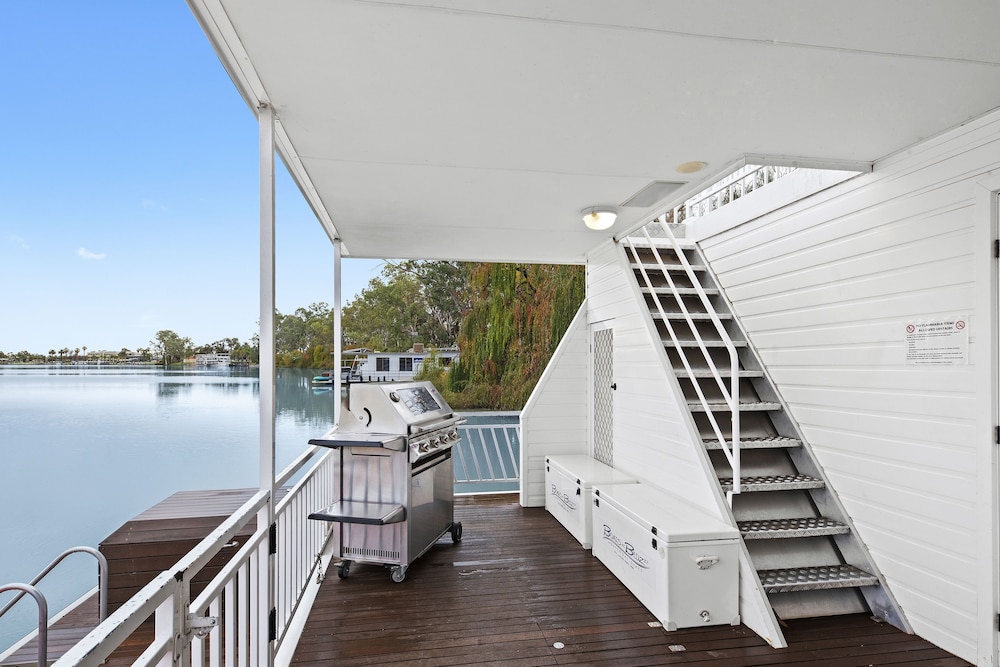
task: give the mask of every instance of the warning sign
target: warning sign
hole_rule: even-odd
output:
[[[959,365],[968,364],[968,349],[969,345],[968,318],[964,317],[942,317],[920,322],[910,322],[905,325],[906,365]]]

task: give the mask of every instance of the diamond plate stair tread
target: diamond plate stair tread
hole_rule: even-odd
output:
[[[766,593],[781,593],[801,591],[859,587],[878,585],[878,578],[852,565],[832,565],[759,571],[758,575]]]
[[[638,250],[648,249],[655,247],[659,250],[665,249],[669,250],[673,250],[673,244],[668,238],[664,237],[654,236],[652,244],[643,236],[632,237],[628,236],[628,244]],[[693,250],[697,248],[697,244],[685,238],[675,238],[674,241],[682,250]]]
[[[719,340],[703,340],[703,344],[708,348],[726,348],[726,342]],[[684,339],[679,341],[680,347],[687,348],[695,348],[699,347],[698,341],[691,339]],[[733,345],[738,348],[747,347],[746,341],[738,340],[733,340]],[[667,347],[673,347],[673,341],[669,339],[661,339],[662,344]]]
[[[843,523],[824,517],[803,517],[795,518],[741,521],[737,525],[745,540],[783,539],[810,537],[844,534],[851,532],[849,527]]]
[[[774,402],[741,402],[739,405],[739,412],[762,411],[772,411],[782,409],[780,403]],[[729,411],[729,407],[727,403],[723,402],[709,402],[707,408],[713,412],[722,411]],[[699,401],[690,401],[687,405],[692,412],[706,412],[706,407]]]
[[[759,370],[755,370],[737,369],[738,376],[742,378],[756,378],[763,377],[763,371]],[[713,378],[714,376],[711,370],[705,369],[695,369],[693,372],[693,377],[698,378]],[[730,368],[718,368],[719,377],[731,377],[732,374]],[[674,370],[677,378],[686,378],[690,377],[685,369]]]
[[[660,287],[640,287],[641,291],[645,294],[672,295],[675,290],[667,286]],[[697,296],[699,293],[696,288],[677,288],[676,292],[683,296]],[[708,296],[716,296],[720,294],[720,290],[715,288],[703,288],[704,293]]]
[[[826,485],[822,480],[807,475],[797,474],[795,475],[777,475],[744,477],[741,481],[741,492],[747,492],[777,491],[822,488]],[[720,478],[720,483],[724,491],[732,490],[733,482],[732,478]]]
[[[793,438],[781,437],[759,437],[755,438],[744,438],[740,440],[740,449],[769,449],[795,447],[801,446],[801,440]],[[703,440],[704,447],[709,450],[715,450],[722,449],[722,443],[718,440]]]
[[[689,317],[695,321],[712,321],[712,315],[706,312],[690,312],[686,315],[685,313],[679,311],[665,312],[666,319],[673,320],[685,320]],[[729,313],[717,313],[718,320],[731,320],[733,316]],[[657,320],[661,320],[665,318],[658,312],[654,312],[650,315]]]
[[[682,264],[664,263],[664,267],[669,271],[677,271],[684,272],[685,268]],[[654,262],[653,263],[643,262],[640,267],[648,271],[653,270],[658,271],[660,270],[660,266]],[[707,270],[707,267],[703,265],[691,264],[690,268],[695,271],[703,271]],[[630,265],[633,270],[638,270],[641,265],[633,261]]]

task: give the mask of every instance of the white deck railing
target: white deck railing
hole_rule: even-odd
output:
[[[472,412],[462,414],[468,421],[459,427],[461,441],[453,450],[456,492],[463,493],[502,492],[520,490],[520,449],[519,412]]]
[[[692,218],[704,216],[728,204],[797,170],[798,167],[765,165],[746,165],[740,169],[726,176],[699,193],[664,214],[664,221],[670,223],[680,223]]]
[[[293,647],[283,647],[284,642],[293,640],[289,629],[312,578],[322,574],[321,560],[335,523],[308,520],[308,514],[335,501],[335,451],[313,446],[286,468],[276,480],[280,500],[276,503],[274,528],[261,524],[196,599],[191,600],[190,580],[246,526],[266,512],[269,492],[261,490],[171,568],[160,574],[56,662],[57,667],[98,667],[150,617],[155,617],[155,638],[133,665],[182,665],[248,667],[270,664],[269,652],[291,656]],[[519,484],[518,455],[519,447],[518,424],[506,422],[520,413],[468,413],[471,423],[461,426],[462,440],[456,450],[456,458],[477,463],[461,468],[461,482],[477,484],[498,483]],[[268,609],[268,582],[274,581],[274,605]],[[500,415],[502,424],[486,422],[491,415]],[[286,490],[285,485],[301,473],[301,478]]]
[[[329,524],[308,521],[308,513],[333,502],[334,482],[332,451],[313,446],[280,474],[276,485],[284,484],[312,462],[311,466],[276,506],[273,536],[278,551],[272,564],[272,528],[261,525],[199,596],[191,602],[190,580],[227,544],[267,506],[269,492],[262,489],[169,570],[164,571],[55,663],[59,666],[97,667],[151,616],[155,616],[155,638],[133,665],[197,665],[254,667],[268,664],[267,651],[279,649],[307,582],[316,571],[319,556],[329,536]],[[272,575],[275,583],[275,613],[268,610],[266,588]]]

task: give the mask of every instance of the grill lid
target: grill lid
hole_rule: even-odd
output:
[[[398,383],[356,383],[349,386],[348,412],[341,419],[340,431],[411,434],[417,433],[452,417],[454,413],[436,388],[428,381]]]

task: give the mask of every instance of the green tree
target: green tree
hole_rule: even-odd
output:
[[[384,351],[404,351],[410,348],[414,342],[428,342],[420,340],[422,335],[427,332],[427,325],[431,318],[421,298],[421,286],[415,277],[407,274],[401,274],[384,283],[380,278],[373,278],[364,290],[344,308],[342,323],[345,347],[367,347]]]
[[[193,347],[191,339],[186,337],[182,337],[170,330],[161,330],[156,333],[154,340],[149,343],[151,347],[157,354],[163,358],[165,368],[175,361],[182,361],[188,353]]]
[[[449,346],[454,344],[458,336],[462,315],[471,308],[469,277],[474,264],[461,262],[408,260],[396,263],[387,262],[382,274],[391,281],[404,277],[413,277],[419,286],[419,297],[428,316],[418,336],[419,341],[433,347]]]
[[[463,319],[459,336],[461,355],[448,372],[448,390],[460,393],[453,404],[457,407],[478,407],[513,410],[523,406],[582,301],[585,291],[584,267],[523,264],[478,264],[470,271],[470,286],[473,304]]]

